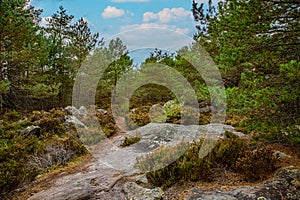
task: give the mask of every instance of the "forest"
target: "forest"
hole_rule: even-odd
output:
[[[204,162],[211,163],[215,162],[238,172],[244,172],[251,181],[262,180],[276,169],[275,161],[269,158],[267,145],[283,145],[294,150],[300,157],[300,2],[296,0],[222,0],[216,5],[209,0],[207,6],[202,3],[191,2],[191,10],[196,23],[193,47],[184,47],[176,52],[170,53],[155,49],[139,67],[134,64],[134,59],[130,57],[129,51],[120,38],[113,39],[106,45],[100,33],[93,33],[87,21],[83,17],[76,21],[73,16],[63,7],[59,7],[58,11],[48,18],[45,27],[40,24],[42,11],[29,5],[27,0],[0,0],[0,7],[0,180],[0,193],[7,195],[22,185],[32,182],[36,177],[80,160],[89,153],[84,145],[94,143],[90,137],[102,139],[92,127],[87,138],[80,138],[73,125],[65,126],[65,108],[72,105],[72,98],[75,80],[81,66],[87,62],[92,61],[101,67],[101,61],[95,61],[96,57],[106,58],[109,66],[98,79],[94,109],[107,109],[107,115],[97,114],[97,118],[106,136],[111,137],[119,131],[111,110],[111,100],[115,97],[117,81],[129,71],[139,74],[147,64],[160,64],[167,65],[181,74],[191,85],[195,93],[199,105],[211,105],[211,98],[209,89],[200,73],[180,53],[192,51],[198,44],[207,51],[220,71],[225,88],[227,103],[226,122],[251,138],[249,142],[245,144],[228,133],[228,140],[218,145],[221,150],[215,150]],[[131,129],[148,124],[151,120],[148,113],[152,105],[159,104],[163,105],[172,99],[176,103],[166,110],[166,122],[180,124],[182,111],[184,107],[169,88],[156,84],[149,84],[138,88],[130,98],[130,106],[131,114],[125,117],[127,124]],[[181,162],[148,174],[154,185],[169,187],[179,180],[189,180],[196,181],[207,177],[193,173],[193,168],[184,167]],[[256,164],[265,163],[266,167],[255,175],[249,162],[255,165],[255,156],[243,151],[244,148],[261,150],[266,159]],[[196,124],[204,125],[210,123],[211,112],[198,116]],[[225,157],[235,151],[243,152],[242,157],[250,160],[237,164],[237,157]],[[190,158],[190,165],[199,168],[199,162]],[[180,177],[173,173],[174,167],[181,170]],[[187,155],[191,156],[197,148],[195,144]],[[203,170],[210,168],[201,161]],[[29,127],[33,128],[32,132],[26,131]]]

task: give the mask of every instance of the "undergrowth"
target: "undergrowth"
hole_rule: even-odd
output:
[[[270,149],[266,147],[255,148],[248,142],[231,134],[227,134],[228,137],[218,141],[210,153],[203,158],[199,157],[199,153],[203,143],[203,140],[189,144],[181,144],[177,146],[161,148],[145,157],[138,160],[138,165],[140,169],[148,171],[147,176],[148,180],[155,186],[169,187],[174,184],[180,181],[197,181],[201,180],[205,181],[209,181],[214,169],[218,167],[222,167],[242,175],[247,181],[254,182],[263,180],[277,169],[277,160]],[[168,159],[172,158],[172,156],[178,156],[178,159],[174,162],[168,163]],[[165,163],[165,166],[161,166],[160,163]]]

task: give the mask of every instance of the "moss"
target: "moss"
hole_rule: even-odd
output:
[[[124,141],[123,142],[120,146],[123,147],[129,146],[133,144],[138,143],[140,141],[141,137],[139,132],[136,132],[136,136],[134,137],[125,137]]]

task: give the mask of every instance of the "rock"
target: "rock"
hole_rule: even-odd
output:
[[[191,142],[202,137],[208,137],[217,138],[222,137],[222,133],[227,129],[231,129],[231,126],[225,126],[221,124],[200,125],[194,125],[188,126],[172,124],[151,123],[145,126],[129,132],[119,137],[115,137],[111,139],[104,139],[95,145],[89,147],[88,150],[94,158],[83,171],[76,173],[59,177],[52,186],[33,195],[29,200],[36,200],[67,199],[71,200],[84,199],[124,199],[141,200],[162,199],[163,191],[159,188],[152,189],[144,188],[134,182],[137,182],[142,184],[147,183],[145,176],[142,176],[141,169],[136,166],[138,158],[142,157],[164,145],[176,145],[182,141]],[[120,143],[127,137],[135,137],[137,133],[140,133],[141,141],[137,143],[124,148],[119,148]],[[74,116],[67,116],[67,123],[75,123],[82,127],[86,126]]]
[[[87,111],[85,107],[84,106],[80,106],[80,108],[78,110],[78,114],[85,117],[87,115]]]
[[[139,184],[148,184],[148,180],[146,176],[146,174],[141,174],[143,175],[140,175],[136,177],[135,178],[136,183]]]
[[[123,185],[123,190],[127,199],[130,200],[158,200],[162,199],[163,193],[162,189],[160,188],[156,188],[152,189],[144,188],[140,186],[133,182],[128,182]]]
[[[174,100],[170,100],[168,101],[162,106],[166,108],[167,107],[175,104],[175,101]]]
[[[104,115],[108,114],[107,113],[107,111],[103,109],[97,109],[97,112],[99,112]]]
[[[201,125],[191,125],[187,126],[174,124],[162,123],[150,123],[145,126],[141,127],[136,130],[131,131],[127,133],[120,137],[116,137],[113,143],[114,146],[120,146],[125,137],[135,137],[138,132],[140,135],[140,141],[127,147],[112,152],[109,154],[111,155],[101,159],[111,166],[119,170],[128,171],[132,171],[132,169],[136,163],[136,159],[139,159],[143,157],[147,154],[156,150],[163,146],[175,146],[183,142],[187,143],[191,143],[195,141],[198,141],[202,138],[211,138],[216,140],[225,136],[223,133],[227,130],[231,130],[232,127],[228,125],[217,124]],[[168,159],[168,161],[173,162],[183,154],[177,152],[171,160]],[[167,165],[171,163],[159,163],[158,162],[159,166],[152,166],[155,167],[161,167]],[[235,132],[233,133],[239,136],[243,134],[241,133]]]
[[[67,115],[78,115],[78,110],[73,106],[68,106],[64,108],[63,111],[67,113]]]
[[[40,135],[40,133],[41,127],[33,125],[29,126],[26,128],[20,131],[20,134],[26,136],[27,136],[31,134],[36,135],[38,138]]]
[[[199,103],[199,108],[209,107],[211,105],[211,101],[209,100],[205,101],[203,101]]]
[[[69,115],[79,116],[78,115],[85,117],[87,113],[87,111],[85,107],[84,106],[80,106],[80,107],[78,110],[76,107],[72,106],[68,106],[64,108],[63,111],[64,111]]]
[[[73,124],[78,127],[81,128],[87,129],[87,128],[77,117],[70,115],[71,116],[66,116],[65,118],[65,122],[68,126],[68,124]]]
[[[291,156],[284,153],[280,151],[274,151],[273,154],[276,158],[281,159],[287,158],[291,158]]]
[[[216,190],[206,191],[198,189],[192,189],[189,191],[188,200],[209,199],[221,199],[226,196],[226,199],[238,199],[253,200],[276,199],[287,199],[296,200],[300,199],[300,184],[299,186],[300,178],[300,169],[292,166],[288,167],[282,168],[277,171],[271,180],[268,181],[263,184],[255,186],[240,187],[233,189],[229,191],[218,191]]]
[[[224,194],[219,194],[217,193],[213,194],[209,194],[209,192],[205,193],[206,192],[201,193],[200,195],[200,193],[189,197],[185,200],[237,200],[237,198],[235,198],[235,197]]]

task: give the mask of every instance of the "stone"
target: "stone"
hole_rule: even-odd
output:
[[[300,188],[297,184],[300,180],[300,169],[297,167],[292,166],[288,167],[282,168],[275,173],[274,177],[263,184],[254,186],[238,187],[229,191],[221,191],[215,190],[207,191],[199,189],[191,189],[188,196],[187,200],[213,199],[222,199],[224,196],[227,199],[238,199],[253,200],[276,199],[290,199],[296,200],[300,199]]]
[[[20,131],[20,134],[26,136],[31,135],[29,134],[37,135],[35,136],[39,137],[41,133],[40,130],[41,132],[41,127],[33,125],[29,126],[26,128]]]
[[[78,111],[77,108],[76,108],[73,106],[68,106],[64,108],[63,111],[67,113],[67,115],[78,115]]]
[[[175,104],[175,101],[174,100],[170,100],[168,101],[162,106],[166,108],[167,107]]]
[[[76,117],[72,115],[68,116],[65,117],[65,122],[68,126],[68,124],[73,124],[78,127],[81,128],[87,129],[87,127]]]
[[[84,106],[80,106],[80,107],[78,110],[76,107],[72,106],[68,106],[64,108],[63,111],[64,111],[68,114],[67,115],[81,116],[85,117],[87,115],[87,111],[85,107]]]
[[[29,200],[36,200],[67,199],[71,200],[82,199],[113,199],[152,200],[162,199],[163,195],[162,189],[158,188],[151,189],[142,187],[138,183],[146,185],[147,181],[140,168],[136,166],[138,158],[142,157],[164,145],[177,145],[182,141],[191,142],[202,137],[214,137],[219,138],[225,130],[230,128],[220,124],[204,125],[194,125],[188,126],[163,123],[151,123],[147,125],[126,133],[122,136],[109,139],[107,138],[92,146],[87,147],[93,158],[93,159],[84,170],[76,173],[59,177],[52,186],[33,195]],[[141,140],[137,143],[123,148],[119,148],[120,143],[127,137],[135,137],[138,131],[140,134]],[[80,126],[84,127],[86,126],[74,116],[67,116],[68,123],[76,123]]]
[[[87,115],[87,111],[85,107],[84,106],[80,106],[80,108],[78,110],[78,114],[85,117]]]
[[[276,158],[281,159],[287,158],[291,158],[291,156],[284,153],[280,151],[274,151],[273,154]]]
[[[188,197],[186,200],[237,200],[237,198],[224,194],[220,194],[217,193],[213,194],[199,194]]]
[[[162,199],[163,194],[164,194],[161,188],[156,188],[152,189],[144,188],[133,182],[128,182],[123,185],[123,190],[127,199],[128,200],[158,200]]]
[[[106,115],[107,113],[107,111],[103,109],[97,109],[97,112],[102,113],[100,114]]]

